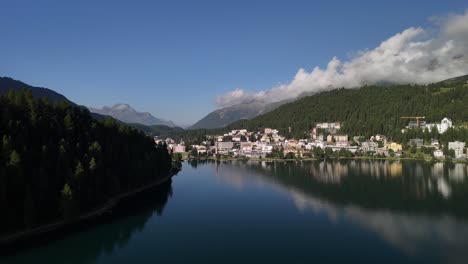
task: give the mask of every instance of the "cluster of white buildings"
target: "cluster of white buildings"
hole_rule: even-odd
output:
[[[251,135],[246,129],[241,129],[239,130],[232,130],[231,132],[227,133],[222,136],[217,136],[217,140],[218,142],[222,142],[224,139],[224,137],[231,137],[231,141],[236,142],[241,142],[244,137],[247,137]]]
[[[432,123],[428,124],[424,121],[417,122],[415,121],[411,121],[406,128],[402,130],[402,133],[405,133],[408,129],[412,129],[420,127],[423,131],[427,130],[429,132],[433,132],[431,131],[435,130],[440,134],[444,134],[449,128],[453,127],[453,123],[452,122],[449,118],[446,117],[442,119],[440,123]]]
[[[319,123],[311,130],[309,139],[287,139],[279,133],[278,129],[266,128],[262,131],[253,132],[246,129],[241,129],[233,130],[223,135],[207,136],[207,140],[199,143],[199,145],[192,145],[190,149],[196,149],[198,154],[213,155],[222,155],[243,156],[253,158],[264,158],[274,150],[274,148],[283,149],[284,154],[291,152],[304,158],[304,153],[311,153],[314,148],[324,149],[328,148],[334,151],[339,151],[343,149],[353,153],[359,152],[372,155],[382,155],[386,156],[393,155],[398,156],[402,154],[403,149],[402,145],[388,139],[383,135],[377,134],[367,139],[357,136],[350,139],[348,135],[338,133],[341,128],[341,122],[326,122],[324,123]],[[438,140],[432,140],[430,144],[425,145],[422,139],[415,138],[409,140],[408,146],[417,148],[421,148],[422,146],[434,148],[433,156],[437,158],[444,158],[446,155],[442,149]],[[167,138],[166,140],[155,138],[156,143],[163,142],[167,144],[169,151],[176,153],[186,152],[187,149],[183,141],[177,144],[174,140]],[[442,134],[452,127],[452,120],[445,118],[438,124],[422,124],[429,132],[435,129]],[[454,141],[456,142],[449,142],[447,148],[455,152],[454,158],[459,159],[466,157],[465,142]],[[412,127],[408,125],[407,129]]]
[[[420,127],[425,131],[431,132],[435,130],[440,134],[444,134],[449,129],[453,127],[453,123],[449,118],[445,117],[441,121],[440,123],[434,123],[426,124],[424,121],[418,124],[415,122],[410,122],[408,126],[401,132],[405,132],[409,129]],[[454,141],[448,143],[448,150],[453,150],[455,154],[453,158],[460,159],[466,158],[465,149],[465,142]],[[435,148],[433,155],[436,158],[445,158],[445,155],[442,149],[437,140],[432,140],[430,148],[431,147]],[[409,142],[419,147],[423,145],[422,140],[418,141]]]
[[[324,134],[318,134],[318,132],[330,133],[329,131],[338,132],[341,127],[341,122],[334,122],[332,123],[321,123],[311,130],[311,139],[287,139],[279,133],[278,129],[266,128],[262,131],[255,132],[247,131],[246,129],[234,130],[223,135],[209,136],[214,139],[214,145],[207,144],[193,145],[192,148],[196,148],[199,153],[206,153],[209,155],[214,155],[218,154],[222,155],[243,156],[251,158],[264,158],[274,150],[274,148],[283,149],[283,153],[294,153],[294,155],[303,157],[305,153],[310,153],[314,148],[329,149],[333,151],[339,151],[344,149],[354,153],[360,150],[367,152],[375,152],[383,155],[388,154],[391,149],[395,152],[401,151],[401,145],[388,141],[383,135],[376,135],[365,141],[360,142],[361,137],[356,137],[350,140],[349,135],[333,133],[324,136]],[[379,148],[378,141],[382,141],[386,144]]]
[[[161,139],[158,137],[154,137],[154,140],[156,144],[162,143],[166,143],[168,150],[171,153],[181,153],[186,152],[186,147],[183,141],[179,142],[181,143],[177,143],[171,138]]]
[[[325,123],[320,123],[316,124],[316,129],[321,129],[326,131],[330,133],[335,133],[339,130],[341,129],[341,122],[331,122],[333,123],[323,122]]]

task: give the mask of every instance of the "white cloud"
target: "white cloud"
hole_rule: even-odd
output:
[[[290,83],[277,86],[264,91],[253,93],[239,88],[215,98],[216,106],[224,107],[253,100],[261,100],[268,103],[296,97],[305,92],[312,93],[343,87],[352,88],[384,82],[397,83],[409,83],[424,84],[462,75],[468,74],[468,10],[464,14],[445,17],[432,20],[437,21],[438,31],[434,34],[429,34],[426,29],[411,27],[391,37],[372,50],[360,51],[356,57],[343,62],[334,56],[325,69],[316,67],[310,72],[300,68]]]

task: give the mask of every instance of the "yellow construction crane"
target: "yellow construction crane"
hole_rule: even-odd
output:
[[[415,119],[417,123],[418,128],[420,125],[420,121],[421,119],[425,119],[425,117],[423,116],[402,116],[399,118],[404,119]]]

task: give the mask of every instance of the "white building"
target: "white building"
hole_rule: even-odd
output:
[[[373,141],[365,141],[361,143],[361,149],[365,152],[375,152],[378,147],[378,143]]]
[[[463,149],[464,151],[465,146],[465,142],[462,142],[457,141],[453,142],[449,142],[448,145],[448,149],[451,150],[453,149],[455,152],[455,158],[464,158]]]
[[[342,149],[344,149],[348,150],[352,153],[355,153],[358,149],[358,147],[356,146],[351,146],[341,147],[343,146],[329,145],[331,146],[327,146],[332,149],[333,152],[338,151]]]
[[[265,145],[263,146],[262,147],[262,153],[271,153],[273,149],[273,146],[271,145]]]
[[[324,149],[327,145],[327,143],[323,141],[317,140],[316,141],[310,142],[306,145],[305,146],[306,149],[309,150],[313,149],[314,147],[318,147],[322,149]]]
[[[186,151],[186,149],[185,145],[177,144],[175,145],[173,145],[172,149],[174,153],[182,153]]]
[[[444,158],[444,155],[442,150],[438,149],[434,151],[433,154],[435,158]]]
[[[233,142],[216,142],[215,147],[216,145],[216,153],[219,154],[228,154],[232,149],[234,145]]]
[[[196,148],[198,153],[206,153],[207,151],[207,147],[205,146],[197,146]]]
[[[316,126],[317,129],[332,129],[339,130],[341,127],[341,122],[334,122],[330,123],[324,122],[326,123],[317,123]]]
[[[437,123],[427,124],[427,126],[426,126],[429,132],[433,131],[431,130],[433,129],[437,129],[438,133],[441,134],[445,133],[448,129],[452,127],[453,125],[451,120],[445,117],[441,122],[436,124]]]
[[[440,134],[441,134],[445,133],[448,129],[452,127],[452,121],[450,119],[446,118],[444,118],[441,122],[441,123],[437,125],[437,128]]]
[[[316,128],[319,129],[328,129],[329,127],[329,123],[318,123],[317,125],[316,123]]]
[[[386,137],[383,135],[378,134],[374,136],[371,136],[370,140],[375,141],[386,141]]]

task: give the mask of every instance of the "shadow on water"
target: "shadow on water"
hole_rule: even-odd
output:
[[[112,255],[115,251],[125,247],[136,233],[143,231],[148,220],[155,214],[161,216],[168,201],[172,194],[172,182],[170,179],[168,182],[156,187],[150,191],[138,194],[130,199],[121,202],[108,218],[99,220],[99,223],[94,223],[95,227],[84,227],[79,230],[75,230],[74,234],[57,239],[42,247],[24,249],[16,254],[0,257],[0,263],[32,263],[37,259],[47,259],[47,263],[94,263],[96,259],[103,255]]]

